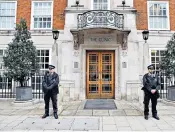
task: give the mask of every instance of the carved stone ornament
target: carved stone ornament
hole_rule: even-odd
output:
[[[74,42],[74,49],[77,50],[78,50],[79,46],[79,43],[78,34],[73,34]]]
[[[83,44],[84,42],[84,34],[82,34],[77,30],[71,30],[70,32],[72,33],[73,37],[74,45],[74,49],[77,50],[79,49],[80,44]]]
[[[123,34],[123,39],[122,46],[122,50],[126,50],[127,48],[127,46],[128,34]]]
[[[124,31],[122,34],[122,50],[126,50],[128,47],[128,36],[130,32],[131,31]]]

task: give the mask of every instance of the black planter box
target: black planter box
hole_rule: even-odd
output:
[[[32,100],[32,87],[16,87],[16,101],[27,101]]]
[[[170,86],[166,89],[168,89],[168,93],[167,98],[168,100],[175,101],[175,86]]]

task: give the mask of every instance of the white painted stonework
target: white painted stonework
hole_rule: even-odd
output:
[[[86,11],[90,10],[92,5],[91,0],[80,0],[80,5],[84,5],[84,7],[79,7],[78,9],[70,6],[75,5],[75,0],[68,0],[68,6],[65,10],[65,26],[64,30],[60,31],[59,39],[57,40],[58,48],[58,61],[55,53],[56,47],[53,40],[51,31],[47,33],[42,33],[38,32],[36,33],[32,32],[32,39],[37,48],[42,48],[51,50],[51,59],[50,63],[51,63],[57,66],[56,70],[60,76],[61,93],[62,97],[58,97],[63,101],[78,100],[82,100],[86,99],[86,50],[115,50],[115,99],[125,99],[129,101],[136,100],[142,102],[143,94],[141,90],[142,84],[142,77],[147,71],[146,67],[150,62],[150,49],[156,49],[165,48],[167,42],[170,38],[173,32],[167,31],[158,32],[154,31],[150,31],[150,35],[146,45],[142,37],[142,31],[138,31],[136,28],[136,13],[133,7],[133,0],[126,0],[126,5],[131,7],[126,7],[123,11],[123,7],[117,7],[122,5],[121,2],[123,0],[111,0],[110,8],[116,12],[124,14],[124,30],[131,30],[128,36],[127,49],[122,51],[122,44],[117,41],[121,39],[120,35],[118,38],[116,31],[112,31],[108,33],[101,34],[101,29],[99,28],[94,31],[88,30],[84,31],[84,44],[80,44],[78,50],[74,50],[74,41],[73,36],[70,30],[77,29],[77,14],[81,14]],[[7,33],[3,34],[0,31],[0,47],[4,49],[13,37],[11,33]],[[78,64],[78,68],[74,68],[75,63]]]

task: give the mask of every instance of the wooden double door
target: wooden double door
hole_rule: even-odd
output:
[[[115,70],[114,65],[115,67],[114,58],[115,52],[113,51],[87,51],[86,58],[87,63],[86,64],[86,95],[88,99],[110,99],[114,98],[114,94],[115,80],[114,76]]]

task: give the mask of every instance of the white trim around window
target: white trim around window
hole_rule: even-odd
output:
[[[14,28],[1,28],[0,26],[0,30],[15,30],[16,26],[16,22],[17,14],[17,1],[0,1],[0,3],[15,3],[15,11],[14,24]]]
[[[164,50],[165,52],[166,48],[149,48],[149,63],[151,64],[152,63],[151,59],[152,55],[151,57],[151,51],[155,51],[159,50],[160,51]]]
[[[169,10],[169,1],[147,1],[147,10],[148,14],[147,12],[148,24],[148,29],[151,30],[170,30],[170,25]],[[163,4],[161,5],[165,4],[166,6],[166,13],[167,19],[166,24],[167,22],[167,28],[159,28],[155,27],[157,28],[153,27],[153,29],[150,25],[150,9],[149,11],[150,4]]]
[[[33,30],[52,30],[53,24],[53,1],[49,0],[51,1],[47,0],[49,1],[32,1],[32,3],[31,7],[32,5],[31,10],[31,23],[30,26],[31,24],[30,29]],[[33,18],[34,14],[34,4],[37,3],[49,3],[50,1],[51,5],[51,27],[49,28],[34,28],[34,16]]]
[[[91,0],[91,10],[97,10],[99,9],[94,9],[94,0]],[[110,1],[112,0],[107,0],[108,2],[108,9],[106,10],[110,10]]]

